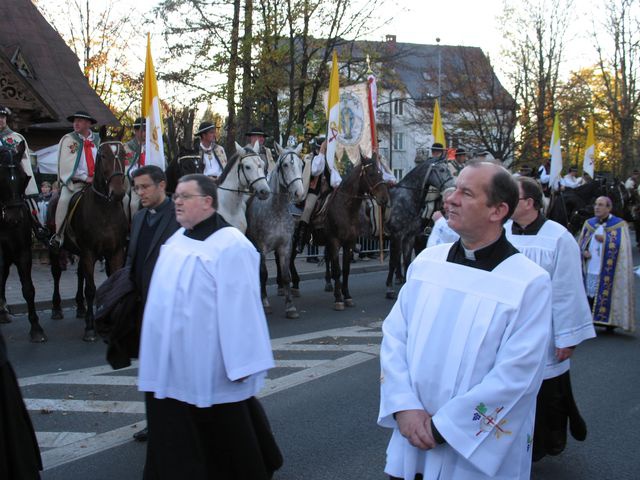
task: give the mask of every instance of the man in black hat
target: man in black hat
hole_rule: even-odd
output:
[[[208,176],[216,179],[220,176],[227,163],[227,158],[223,146],[216,144],[216,124],[206,121],[201,123],[196,135],[200,137],[200,154],[204,164],[204,169],[203,173]]]
[[[561,191],[565,189],[565,188],[569,188],[573,189],[583,184],[583,179],[577,176],[578,171],[577,167],[570,167],[567,174],[560,180]]]
[[[21,160],[21,166],[30,179],[24,192],[29,210],[32,214],[34,229],[37,237],[42,240],[46,239],[47,235],[43,226],[34,212],[38,212],[38,200],[39,192],[33,171],[29,153],[30,151],[25,138],[20,134],[14,131],[7,125],[12,113],[8,107],[0,105],[0,146],[4,146],[10,149],[14,154],[17,153],[17,146],[23,141],[25,145],[24,155]]]
[[[145,147],[146,127],[144,118],[138,117],[133,124],[134,133],[134,137],[125,144],[126,157],[128,164],[126,171],[126,177],[130,185],[133,185],[132,175],[134,171],[141,167],[145,166]],[[140,198],[132,187],[129,191],[129,208],[127,212],[128,218],[132,218],[139,209]]]
[[[253,147],[257,141],[259,144],[259,154],[265,164],[265,174],[275,168],[275,163],[270,149],[265,146],[266,134],[262,128],[253,126],[246,134],[248,146]]]
[[[437,142],[432,145],[431,150],[431,155],[429,159],[429,161],[436,161],[445,159],[445,151],[444,147],[441,143]]]
[[[63,136],[59,143],[58,150],[58,178],[60,185],[60,194],[55,217],[56,227],[56,233],[51,240],[51,245],[58,248],[63,242],[65,220],[70,200],[74,193],[81,190],[87,184],[92,183],[95,171],[95,162],[100,140],[99,135],[90,129],[98,122],[90,114],[84,111],[78,111],[66,119],[73,124],[73,131]]]
[[[449,168],[453,176],[457,177],[461,170],[466,166],[467,162],[467,154],[465,148],[457,148],[455,154],[455,159],[449,162]]]

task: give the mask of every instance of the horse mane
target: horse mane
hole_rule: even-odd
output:
[[[220,185],[225,181],[229,173],[234,167],[238,160],[240,156],[237,150],[232,157],[228,160],[226,165],[221,174],[217,180],[217,184]],[[242,147],[245,153],[255,153],[253,150],[246,147]]]

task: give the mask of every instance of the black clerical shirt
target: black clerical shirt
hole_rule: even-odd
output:
[[[542,227],[547,220],[543,214],[539,214],[535,221],[530,224],[524,227],[522,227],[514,221],[513,221],[511,230],[513,235],[536,235]]]
[[[230,226],[224,219],[223,217],[216,212],[214,212],[211,216],[200,222],[191,229],[187,229],[184,231],[184,235],[194,240],[203,241],[209,237],[219,229]]]
[[[449,251],[446,262],[450,262],[487,271],[492,270],[505,260],[519,251],[506,239],[504,228],[499,238],[491,244],[485,247],[473,251],[475,260],[468,259],[465,254],[465,250],[460,239],[454,243]]]

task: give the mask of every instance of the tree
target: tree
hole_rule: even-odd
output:
[[[536,164],[544,157],[549,141],[555,109],[554,105],[559,83],[559,73],[571,19],[573,0],[527,0],[517,4],[504,2],[504,12],[498,21],[506,27],[505,36],[508,46],[503,54],[512,62],[509,77],[512,84],[518,87],[516,98],[519,108],[519,126],[521,131],[518,155],[523,162],[532,162]]]
[[[609,114],[612,121],[615,168],[615,172],[620,175],[626,174],[633,168],[638,166],[635,136],[640,103],[640,91],[638,82],[640,55],[640,6],[632,0],[610,0],[604,5],[605,19],[600,29],[594,26],[594,37],[598,58],[598,67],[603,79],[605,96],[602,100],[602,104]]]

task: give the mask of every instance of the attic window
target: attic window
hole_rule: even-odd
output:
[[[23,77],[27,78],[36,79],[32,69],[26,60],[19,47],[18,47],[15,52],[11,59],[12,64],[13,64]]]

